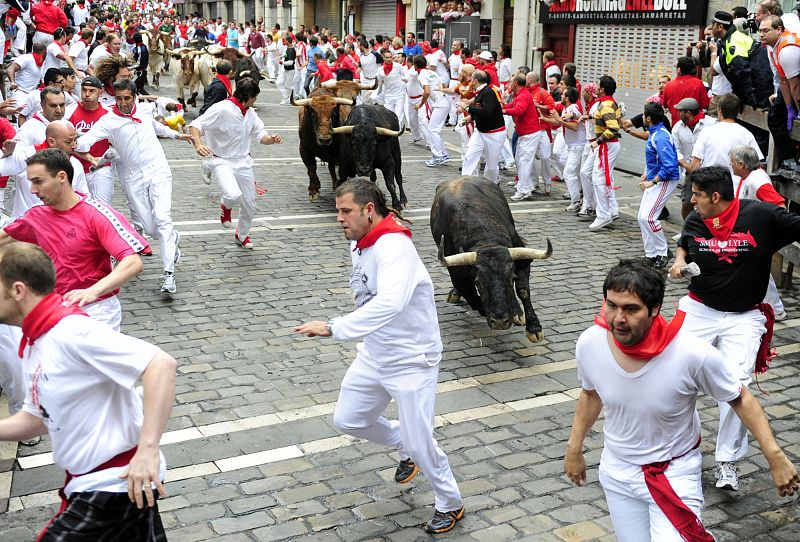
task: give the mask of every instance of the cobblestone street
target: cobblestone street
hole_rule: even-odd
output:
[[[163,141],[173,172],[173,218],[181,236],[182,259],[176,268],[178,291],[170,300],[160,295],[160,256],[146,259],[144,273],[122,290],[123,331],[159,345],[178,360],[177,400],[161,446],[168,462],[168,497],[158,502],[170,542],[308,540],[317,542],[374,540],[399,541],[430,540],[419,527],[433,513],[433,495],[423,475],[402,486],[392,480],[398,457],[387,449],[339,434],[331,419],[341,380],[355,353],[355,344],[301,337],[291,327],[311,319],[327,319],[353,310],[348,280],[351,264],[347,243],[335,221],[335,207],[327,168],[318,168],[323,185],[319,201],[308,202],[306,171],[298,155],[297,108],[277,105],[281,94],[264,80],[257,110],[267,127],[285,138],[282,146],[253,145],[257,183],[269,191],[259,198],[251,252],[234,245],[233,232],[219,227],[219,190],[203,181],[199,159],[188,142]],[[602,422],[587,437],[588,485],[576,488],[562,473],[563,455],[579,390],[574,357],[575,342],[600,307],[604,273],[620,258],[642,256],[642,241],[636,217],[640,195],[632,175],[619,176],[621,217],[610,228],[593,233],[572,214],[565,213],[564,183],[556,183],[551,195],[537,194],[534,200],[511,204],[518,229],[530,247],[544,249],[548,237],[553,245],[553,258],[533,262],[531,276],[532,301],[544,328],[545,342],[530,344],[521,326],[505,331],[489,331],[485,319],[462,303],[446,304],[450,278],[436,260],[437,250],[429,229],[429,208],[438,182],[459,176],[458,134],[448,129],[445,135],[453,162],[436,168],[425,167],[429,152],[402,136],[403,172],[415,244],[434,281],[445,353],[440,368],[436,436],[449,458],[465,499],[466,515],[453,532],[440,538],[494,542],[516,540],[575,542],[615,540],[596,470],[602,445]],[[800,541],[797,498],[780,498],[756,444],[739,466],[743,489],[734,493],[714,489],[713,453],[718,413],[716,403],[704,396],[698,404],[703,427],[705,522],[720,541]],[[31,541],[55,512],[63,473],[53,465],[47,437],[36,448],[17,448],[16,443],[0,443],[0,525],[0,542]],[[782,292],[789,317],[776,326],[775,342],[781,355],[751,389],[765,408],[779,442],[794,463],[800,463],[800,368],[800,293]],[[687,283],[668,279],[667,316],[671,317]],[[510,197],[514,170],[501,172],[501,187]],[[118,184],[114,206],[128,214]],[[677,195],[668,204],[673,217],[680,217]],[[666,221],[668,237],[678,232],[679,222]]]

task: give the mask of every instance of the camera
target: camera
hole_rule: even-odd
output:
[[[758,34],[759,25],[754,14],[750,14],[744,21],[742,25],[742,31],[750,31]]]
[[[706,35],[705,40],[709,45],[713,40],[712,36],[707,36]]]

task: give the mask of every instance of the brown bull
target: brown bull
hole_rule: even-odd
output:
[[[320,89],[330,92],[333,96],[351,101],[355,104],[355,100],[360,94],[362,90],[373,90],[377,88],[377,81],[372,85],[363,85],[356,81],[347,81],[349,80],[339,81],[330,80],[320,84]],[[341,125],[345,122],[350,113],[352,106],[345,105],[339,108],[340,120]]]
[[[314,89],[309,98],[296,100],[292,94],[291,104],[300,107],[299,114],[299,153],[307,169],[309,180],[308,192],[310,201],[318,200],[320,188],[320,181],[316,171],[316,157],[327,163],[332,180],[334,190],[339,184],[335,169],[338,163],[339,143],[332,129],[342,124],[341,115],[341,109],[345,107],[349,110],[354,104],[354,99],[349,100],[334,96],[328,89]]]

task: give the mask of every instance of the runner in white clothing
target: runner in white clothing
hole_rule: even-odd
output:
[[[57,515],[36,539],[45,542],[112,538],[153,542],[166,540],[156,504],[155,488],[161,497],[167,496],[163,484],[167,467],[158,445],[168,420],[174,399],[176,363],[172,357],[149,343],[114,331],[107,326],[88,317],[79,309],[64,305],[61,296],[53,292],[56,275],[51,261],[39,247],[15,242],[0,252],[0,322],[22,328],[21,359],[25,382],[26,397],[21,411],[0,422],[0,441],[19,440],[50,433],[54,464],[69,473],[62,492],[62,504]],[[141,377],[144,398],[134,388]]]
[[[394,59],[392,52],[388,50],[383,50],[384,64],[378,69],[377,78],[380,87],[373,91],[373,96],[383,95],[383,105],[397,115],[401,132],[405,130],[406,120],[405,110],[406,102],[405,84],[403,79],[405,72],[401,64],[397,63]]]
[[[177,291],[174,274],[174,267],[180,257],[179,235],[173,228],[171,214],[172,175],[163,149],[157,137],[192,141],[190,134],[179,134],[158,122],[152,116],[136,113],[137,88],[132,81],[125,79],[114,83],[116,104],[110,113],[97,120],[89,131],[78,139],[76,152],[81,153],[81,157],[96,166],[102,165],[99,160],[88,153],[93,144],[104,139],[109,141],[119,154],[118,168],[122,186],[132,215],[141,221],[141,226],[146,234],[159,240],[163,269],[161,292],[171,294]]]
[[[417,71],[419,84],[422,88],[422,96],[420,100],[414,107],[420,115],[424,116],[427,120],[426,132],[427,140],[432,152],[432,158],[425,162],[428,167],[433,167],[450,162],[450,157],[446,150],[442,133],[449,111],[450,103],[441,91],[442,84],[435,72],[426,67],[426,58],[421,55],[414,58],[414,65]]]
[[[682,326],[685,315],[680,309],[670,323],[661,314],[665,282],[664,276],[642,260],[624,260],[608,272],[603,287],[604,305],[593,326],[582,334],[576,346],[578,375],[582,387],[565,456],[565,472],[576,485],[586,484],[586,464],[583,453],[584,439],[602,410],[605,414],[604,441],[599,473],[617,539],[621,542],[672,542],[713,540],[701,522],[703,499],[701,477],[700,420],[695,406],[699,392],[703,392],[730,405],[757,439],[768,462],[779,495],[794,495],[800,481],[797,471],[778,446],[759,403],[739,381],[720,354],[709,344],[695,337]]]
[[[460,69],[462,65],[462,42],[458,40],[454,40],[451,46],[452,54],[448,57],[449,77],[450,77],[448,87],[453,90],[459,83]],[[458,95],[453,92],[451,99],[451,105],[448,119],[450,125],[456,126],[457,122],[457,116],[456,105],[458,101]]]
[[[250,141],[253,136],[263,145],[279,144],[283,141],[279,135],[269,133],[253,108],[259,93],[258,83],[248,77],[239,81],[232,97],[212,105],[204,114],[190,123],[189,127],[197,153],[204,158],[210,158],[211,177],[216,179],[222,193],[220,219],[223,227],[231,228],[233,206],[240,206],[240,211],[235,238],[239,247],[254,249],[249,233],[256,208],[256,190],[253,163],[250,153]],[[207,142],[203,142],[202,136],[206,136]]]
[[[375,184],[365,180],[352,180],[336,189],[337,219],[350,243],[353,266],[350,282],[357,308],[353,313],[327,321],[312,321],[296,327],[295,331],[313,337],[332,337],[338,340],[361,340],[356,358],[344,377],[333,420],[335,425],[343,432],[397,449],[401,460],[394,477],[398,483],[408,483],[421,469],[432,487],[435,498],[435,513],[425,528],[430,534],[450,531],[464,514],[463,501],[446,456],[433,437],[434,405],[438,371],[442,348],[431,279],[410,239],[411,233],[388,208],[382,192]],[[393,398],[397,406],[399,421],[390,421],[381,415]]]
[[[39,42],[33,44],[31,53],[21,55],[14,59],[7,71],[6,75],[10,83],[9,88],[13,92],[12,97],[20,107],[25,103],[28,94],[37,88],[44,72],[43,67],[46,50],[46,44]]]

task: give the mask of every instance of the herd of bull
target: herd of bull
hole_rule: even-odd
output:
[[[447,302],[458,302],[461,298],[486,318],[490,329],[507,329],[514,325],[525,326],[528,340],[539,343],[544,337],[541,324],[532,306],[530,292],[530,267],[532,260],[549,258],[553,252],[549,238],[545,251],[528,248],[516,229],[513,217],[505,196],[497,185],[475,177],[463,177],[438,184],[431,210],[431,231],[438,248],[438,260],[449,272],[453,286]],[[352,81],[329,81],[313,91],[308,98],[297,100],[292,97],[291,103],[299,108],[299,151],[309,176],[308,196],[312,201],[319,197],[320,181],[316,171],[316,158],[327,163],[335,187],[353,176],[369,176],[374,183],[377,169],[381,171],[395,209],[400,209],[408,203],[403,187],[399,121],[395,113],[380,105],[356,105],[356,99],[361,91],[375,88]]]

